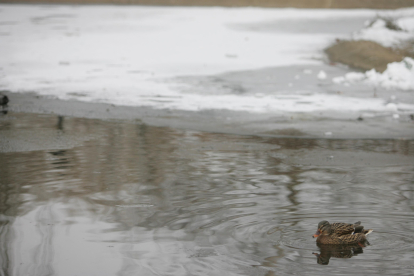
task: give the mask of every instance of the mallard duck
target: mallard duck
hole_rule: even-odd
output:
[[[322,244],[358,244],[361,246],[365,246],[368,242],[365,236],[369,234],[374,230],[371,229],[365,230],[363,226],[360,225],[361,222],[359,221],[353,224],[345,223],[333,223],[331,224],[327,221],[321,221],[318,225],[318,229],[313,236],[314,238],[317,237],[317,243]]]

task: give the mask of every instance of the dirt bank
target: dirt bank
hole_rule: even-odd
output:
[[[374,69],[379,72],[383,72],[387,68],[387,64],[393,62],[400,62],[406,56],[414,57],[414,53],[405,49],[396,49],[385,47],[375,42],[371,41],[360,40],[358,41],[339,41],[325,50],[331,62],[337,62],[345,64],[358,69],[367,70]]]

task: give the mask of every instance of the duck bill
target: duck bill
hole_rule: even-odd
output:
[[[320,234],[320,230],[318,229],[314,235],[311,237],[315,238],[319,236]]]

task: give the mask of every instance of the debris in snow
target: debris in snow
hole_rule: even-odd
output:
[[[389,103],[385,105],[386,109],[396,111],[397,109],[397,105],[394,103]]]
[[[318,73],[317,77],[318,79],[323,80],[327,78],[327,74],[322,70]]]

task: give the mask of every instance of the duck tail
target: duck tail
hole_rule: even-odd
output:
[[[367,229],[369,230],[364,230],[364,234],[367,235],[373,232],[373,230],[371,229]]]

